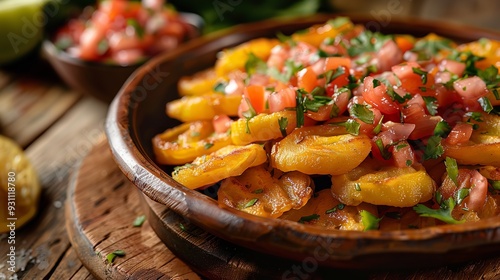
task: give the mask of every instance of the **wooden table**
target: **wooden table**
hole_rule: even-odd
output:
[[[3,134],[14,139],[25,149],[26,153],[38,172],[43,188],[39,211],[36,217],[24,227],[16,231],[18,270],[16,274],[19,279],[94,279],[79,259],[66,233],[64,206],[70,175],[76,164],[98,143],[104,140],[104,124],[107,108],[107,104],[69,89],[63,85],[45,63],[36,59],[25,64],[19,64],[8,68],[0,69],[0,122]],[[430,273],[422,271],[399,273],[376,272],[367,274],[367,278],[376,279],[406,279],[453,278],[460,274],[463,279],[500,279],[500,258],[492,258],[457,266],[444,267],[434,270]],[[9,279],[10,275],[6,269],[6,234],[0,240],[0,279]]]

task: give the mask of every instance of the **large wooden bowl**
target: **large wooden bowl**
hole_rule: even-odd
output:
[[[450,225],[414,230],[406,230],[386,232],[376,231],[361,232],[328,230],[284,220],[257,217],[231,209],[221,209],[215,200],[205,193],[189,189],[174,181],[169,175],[169,170],[155,163],[151,142],[152,136],[179,123],[165,116],[165,103],[178,97],[177,82],[181,76],[192,74],[213,65],[219,51],[257,37],[273,37],[279,31],[285,34],[308,27],[313,24],[326,22],[333,15],[319,15],[314,17],[289,20],[274,20],[241,26],[192,41],[176,51],[157,57],[139,69],[124,85],[110,107],[106,125],[106,130],[112,152],[119,167],[130,180],[149,198],[165,205],[200,227],[213,234],[229,241],[252,249],[303,262],[312,261],[321,265],[342,268],[369,268],[433,266],[459,262],[495,254],[500,248],[500,217],[462,225]],[[392,19],[390,23],[378,24],[370,18],[351,17],[354,22],[379,27],[385,33],[409,33],[420,37],[432,32],[460,41],[469,41],[484,37],[500,40],[500,34],[465,26],[420,21],[413,19],[400,20]]]

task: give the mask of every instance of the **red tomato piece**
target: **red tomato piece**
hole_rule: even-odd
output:
[[[295,90],[289,87],[280,90],[269,95],[268,99],[269,111],[272,112],[276,112],[284,110],[286,108],[292,108],[296,107],[296,94]]]

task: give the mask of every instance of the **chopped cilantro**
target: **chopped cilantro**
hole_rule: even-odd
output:
[[[278,119],[279,128],[281,133],[283,137],[286,137],[287,135],[287,131],[286,131],[288,124],[288,118],[284,117],[282,117]]]
[[[411,160],[406,160],[405,164],[407,165],[405,166],[409,166],[408,167],[412,165],[413,165],[413,161]]]
[[[315,95],[314,95],[310,98],[304,97],[303,101],[302,102],[305,112],[306,111],[318,112],[319,108],[326,105],[331,104],[332,100],[332,98],[327,96]]]
[[[351,22],[351,20],[347,17],[336,17],[336,18],[328,20],[327,23],[328,24],[335,28],[339,28],[347,24],[350,24]]]
[[[313,215],[305,216],[301,217],[298,221],[299,223],[303,223],[308,222],[319,219],[320,217],[320,215],[316,214],[311,214]]]
[[[361,216],[361,220],[364,226],[364,231],[373,230],[375,230],[379,228],[379,223],[382,218],[378,218],[367,210],[362,210],[359,212]]]
[[[338,211],[336,210],[341,210],[345,208],[345,204],[339,203],[339,204],[330,209],[326,210],[325,213],[325,214],[329,214]]]
[[[450,133],[451,129],[450,125],[445,121],[444,120],[440,120],[442,121],[438,122],[434,130],[433,135],[441,137],[445,137]]]
[[[380,80],[377,79],[373,79],[373,88],[375,88],[381,85],[381,84]]]
[[[255,190],[251,193],[257,194],[261,194],[263,191],[263,189],[257,189]]]
[[[380,140],[380,138],[376,140],[375,143],[380,152],[381,156],[386,160],[390,159],[392,155],[392,154],[384,145],[381,138]]]
[[[344,74],[345,74],[345,68],[341,66],[340,66],[334,70],[329,70],[322,74],[318,75],[318,79],[325,78],[325,84],[329,84],[330,83],[337,78]]]
[[[427,82],[427,78],[428,72],[425,71],[417,67],[412,67],[413,74],[414,73],[418,75],[420,75],[422,83],[423,84],[425,85]]]
[[[482,109],[487,113],[490,113],[494,109],[490,101],[487,97],[482,97],[478,99],[479,104],[480,104]]]
[[[369,124],[373,124],[374,122],[374,114],[371,110],[370,111],[366,105],[356,104],[352,104],[354,105],[349,108],[349,113],[354,117],[359,119],[365,123]]]
[[[186,230],[186,228],[183,223],[179,223],[179,228],[183,231],[185,232]]]
[[[296,42],[293,40],[291,36],[288,36],[280,32],[279,31],[276,35],[276,36],[280,42],[289,44],[290,47],[296,46]]]
[[[428,111],[430,115],[434,116],[438,113],[437,111],[438,107],[437,100],[435,97],[428,96],[424,96],[422,97],[425,103],[427,110]]]
[[[444,149],[441,143],[442,138],[438,136],[432,135],[434,136],[429,137],[428,142],[425,148],[424,153],[424,160],[432,159],[436,159],[440,157],[444,153]]]
[[[361,188],[360,183],[355,183],[354,186],[356,191],[361,191]]]
[[[133,223],[134,228],[135,227],[139,227],[142,226],[142,225],[145,221],[146,220],[146,216],[144,215],[143,215],[136,217],[136,218]]]
[[[470,189],[468,188],[462,188],[458,190],[456,194],[456,201],[457,205],[460,205],[465,198],[469,195],[470,191]]]
[[[145,32],[143,27],[140,25],[138,21],[132,18],[128,18],[126,21],[127,26],[131,26],[132,27],[139,38],[143,38]]]
[[[205,143],[204,148],[205,149],[207,150],[214,146],[214,144],[212,143]]]
[[[256,198],[254,198],[250,200],[243,206],[243,209],[251,207],[255,205],[255,203],[259,200]]]
[[[358,36],[350,40],[350,47],[347,49],[349,56],[354,57],[359,55],[363,53],[371,52],[375,52],[379,50],[387,40],[391,40],[392,36],[383,34],[379,32],[373,32],[369,30],[364,30],[366,31],[361,32]]]
[[[436,209],[432,209],[422,204],[418,204],[412,208],[422,217],[431,217],[442,221],[449,224],[459,224],[465,222],[465,220],[457,220],[452,217],[452,212],[456,204],[455,200],[451,197],[444,201],[440,204],[440,208]]]
[[[268,69],[266,62],[261,59],[254,54],[255,53],[250,52],[248,55],[247,61],[245,63],[245,69],[246,73],[250,76],[254,74],[255,73],[265,73],[269,70]]]
[[[500,191],[500,180],[488,180],[488,181],[493,189],[497,191]]]
[[[180,166],[175,166],[173,171],[172,174],[173,175],[177,175],[179,172],[180,171],[184,169],[190,168],[194,165],[190,163],[187,163],[187,164]]]
[[[250,131],[249,122],[252,118],[256,116],[257,114],[251,103],[249,99],[245,97],[245,100],[248,106],[248,110],[243,112],[242,113],[243,117],[245,117],[246,121],[246,133],[248,134],[252,133]]]
[[[437,40],[433,38],[422,38],[415,43],[414,48],[410,51],[417,54],[418,60],[428,60],[443,50],[451,50],[453,42],[446,38],[437,38]]]
[[[448,177],[452,180],[456,187],[457,186],[458,188],[458,180],[457,182],[458,174],[458,166],[456,160],[452,158],[448,157],[446,157],[445,162],[446,169]]]
[[[222,81],[218,81],[220,82],[217,82],[213,88],[214,92],[219,93],[225,94],[225,89],[227,85],[227,83]]]
[[[301,91],[297,90],[299,91],[296,91],[296,127],[299,128],[303,126],[304,124],[304,116],[305,110],[303,105],[303,101]]]
[[[122,257],[126,255],[126,253],[122,250],[116,250],[106,255],[106,259],[108,262],[109,263],[113,263],[113,262],[117,255],[118,256]]]
[[[373,132],[376,136],[379,132],[380,134],[380,132],[382,128],[382,124],[384,116],[383,114],[378,123],[373,130]]]

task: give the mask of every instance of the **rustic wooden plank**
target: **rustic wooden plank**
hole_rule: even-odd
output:
[[[17,259],[16,274],[19,279],[48,279],[52,274],[60,266],[65,254],[71,246],[64,226],[65,220],[62,206],[66,198],[66,191],[69,180],[69,172],[73,167],[85,154],[94,144],[104,138],[103,131],[104,120],[107,107],[102,103],[89,97],[81,100],[54,125],[26,149],[26,154],[37,170],[43,190],[38,215],[23,228],[16,230],[16,239],[19,244],[16,248]],[[0,247],[0,264],[6,263],[6,245]],[[7,278],[12,275],[7,274]]]
[[[70,247],[64,255],[59,264],[51,276],[51,278],[56,279],[83,279],[91,275],[78,258],[74,248]]]
[[[156,235],[147,221],[140,227],[134,227],[133,223],[136,217],[145,214],[141,206],[138,192],[128,181],[114,163],[106,143],[100,143],[85,159],[80,168],[74,182],[70,187],[68,196],[70,199],[66,208],[68,229],[73,245],[86,267],[100,278],[127,279],[201,279],[191,269],[174,255]],[[116,250],[122,250],[126,252],[125,257],[117,257],[112,264],[106,261],[106,256]]]
[[[81,94],[77,92],[60,85],[38,79],[23,77],[17,78],[10,82],[10,76],[4,72],[0,77],[0,124],[2,127],[2,133],[16,140],[21,146],[25,147],[40,135],[75,104],[78,99],[81,98]]]

